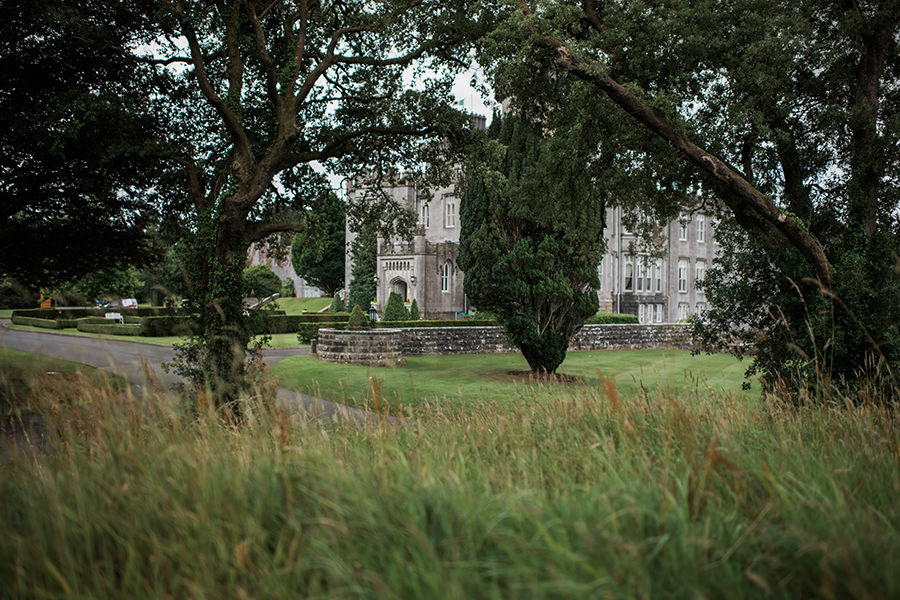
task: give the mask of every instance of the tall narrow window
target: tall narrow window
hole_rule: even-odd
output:
[[[705,261],[699,260],[695,263],[695,268],[696,288],[702,291],[705,277]]]
[[[677,310],[677,321],[686,321],[688,314],[688,303],[679,303]]]
[[[647,322],[646,315],[646,311],[647,305],[642,303],[643,304],[639,304],[638,309],[639,323],[643,324]]]
[[[450,278],[451,268],[449,260],[448,262],[445,262],[441,268],[440,276],[441,282],[441,292],[450,292]]]
[[[638,292],[642,292],[645,288],[644,283],[646,268],[643,260],[639,259],[637,267],[637,276],[636,287]]]
[[[624,273],[624,291],[633,291],[633,263],[631,259],[628,259],[625,264]]]
[[[648,261],[643,266],[644,285],[644,289],[648,292],[652,292],[651,283],[651,267]]]
[[[420,222],[426,229],[430,227],[430,214],[429,205],[427,202],[423,202],[421,206],[420,213]]]
[[[455,200],[448,197],[445,202],[445,228],[454,228],[456,225],[456,205]]]
[[[704,230],[705,224],[705,217],[702,215],[697,215],[697,242],[702,243],[705,241],[705,234]]]
[[[683,293],[687,293],[687,286],[688,268],[687,261],[683,260],[678,260],[678,291]]]
[[[663,304],[654,304],[654,322],[659,323],[663,321]]]
[[[598,284],[597,289],[599,291],[603,289],[603,267],[604,261],[602,258],[597,268],[598,278]]]
[[[657,259],[655,263],[655,291],[659,294],[662,290],[662,259]]]
[[[679,224],[679,234],[678,239],[681,241],[687,241],[687,223],[680,221]]]

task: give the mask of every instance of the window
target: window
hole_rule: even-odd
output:
[[[420,216],[419,223],[423,225],[426,229],[430,227],[430,215],[429,204],[426,202],[422,202],[420,209]]]
[[[703,243],[705,238],[704,228],[705,224],[705,217],[701,215],[698,215],[697,220],[697,242]]]
[[[662,290],[662,259],[657,259],[655,263],[655,271],[654,275],[655,279],[655,291],[659,294]]]
[[[624,291],[633,291],[633,264],[631,259],[627,259],[625,264],[624,277]]]
[[[687,222],[679,222],[679,232],[678,239],[681,241],[687,241]]]
[[[698,290],[702,290],[705,277],[705,261],[699,260],[696,262],[695,269],[696,287]]]
[[[649,262],[642,261],[642,268],[644,280],[644,287],[647,292],[652,292],[651,283],[651,268]]]
[[[604,261],[602,258],[597,268],[598,278],[598,283],[597,290],[600,291],[603,289],[603,267]]]
[[[653,321],[660,324],[663,320],[663,304],[654,304],[654,316]]]
[[[445,228],[454,228],[456,225],[456,205],[455,200],[446,197],[445,202]]]
[[[688,314],[688,303],[679,303],[677,311],[677,321],[683,321],[687,320]]]
[[[678,291],[682,293],[687,293],[687,282],[688,268],[687,261],[683,260],[679,260],[677,268],[678,268]]]
[[[643,260],[639,259],[638,263],[637,276],[637,291],[639,292],[645,290],[644,281],[647,268]]]
[[[696,306],[696,314],[698,315],[702,315],[706,310],[706,304],[704,303],[697,303]]]
[[[638,309],[639,323],[643,324],[647,322],[647,311],[648,305],[644,304],[639,304]]]
[[[441,292],[450,292],[450,280],[451,266],[449,260],[441,267],[440,275],[441,283]]]

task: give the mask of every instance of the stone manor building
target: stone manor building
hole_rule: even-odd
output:
[[[607,250],[598,268],[600,286],[598,293],[601,311],[637,314],[641,323],[669,323],[683,320],[707,308],[701,283],[718,250],[714,238],[714,220],[704,213],[686,216],[661,228],[664,256],[657,258],[641,252],[638,236],[623,228],[622,208],[612,208],[607,213]],[[379,238],[377,252],[377,311],[382,313],[390,291],[398,292],[408,303],[414,298],[424,319],[457,319],[474,311],[463,291],[464,274],[456,264],[459,248],[459,196],[453,187],[433,190],[430,202],[426,202],[413,179],[383,189],[389,195],[413,208],[418,216],[412,243]],[[349,198],[364,193],[365,189],[348,182],[346,190]],[[352,264],[348,250],[344,286],[349,286]],[[347,248],[355,234],[347,230]]]

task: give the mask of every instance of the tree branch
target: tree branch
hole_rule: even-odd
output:
[[[267,49],[265,35],[260,22],[255,12],[255,3],[248,3],[245,5],[247,14],[254,32],[255,45],[266,79],[266,90],[270,101],[281,122],[281,100],[278,93],[277,86],[277,76],[275,64]]]
[[[560,40],[544,37],[538,39],[543,46],[558,50],[558,63],[574,76],[595,86],[633,118],[680,151],[685,159],[723,184],[729,193],[723,200],[735,212],[741,208],[749,209],[767,222],[784,236],[803,256],[815,277],[825,286],[830,286],[832,279],[831,266],[820,243],[802,227],[799,222],[779,209],[772,200],[749,183],[740,173],[720,159],[696,145],[659,110],[641,100],[603,71],[602,67],[591,61],[584,61],[570,52]]]
[[[250,159],[251,155],[249,141],[238,117],[221,97],[215,91],[210,81],[206,68],[200,45],[195,32],[186,15],[184,0],[178,0],[175,4],[175,11],[181,20],[181,30],[188,42],[199,86],[204,97],[207,101],[216,111],[224,123],[235,145],[238,154]]]
[[[306,224],[285,222],[263,222],[249,224],[245,236],[245,241],[251,243],[258,242],[276,233],[288,232],[301,233],[306,230]]]

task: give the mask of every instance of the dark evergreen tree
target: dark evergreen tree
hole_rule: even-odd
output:
[[[334,193],[328,192],[312,204],[306,216],[306,230],[294,236],[291,250],[292,262],[295,272],[309,283],[322,290],[326,295],[333,296],[343,287],[345,274],[345,224],[346,218],[344,205]]]
[[[351,256],[352,260],[351,277],[348,296],[348,306],[351,310],[356,306],[360,306],[364,311],[368,311],[370,303],[376,299],[377,287],[375,280],[377,265],[377,238],[374,229],[370,227],[364,227],[351,244]]]
[[[554,373],[564,359],[569,341],[588,317],[597,311],[597,265],[604,249],[603,236],[604,210],[582,165],[570,160],[573,149],[562,140],[541,136],[535,127],[516,117],[507,117],[500,122],[496,119],[490,130],[494,151],[485,153],[489,157],[470,167],[460,211],[461,231],[458,264],[465,273],[464,290],[477,309],[492,312],[506,331],[510,342],[519,347],[534,372]]]
[[[344,312],[346,309],[344,303],[339,294],[334,294],[332,301],[329,308],[329,312]]]
[[[414,298],[411,303],[409,310],[409,320],[413,321],[421,319],[416,299]]]
[[[402,297],[396,292],[390,292],[388,300],[383,311],[382,320],[387,321],[409,321],[409,313],[404,304]]]

